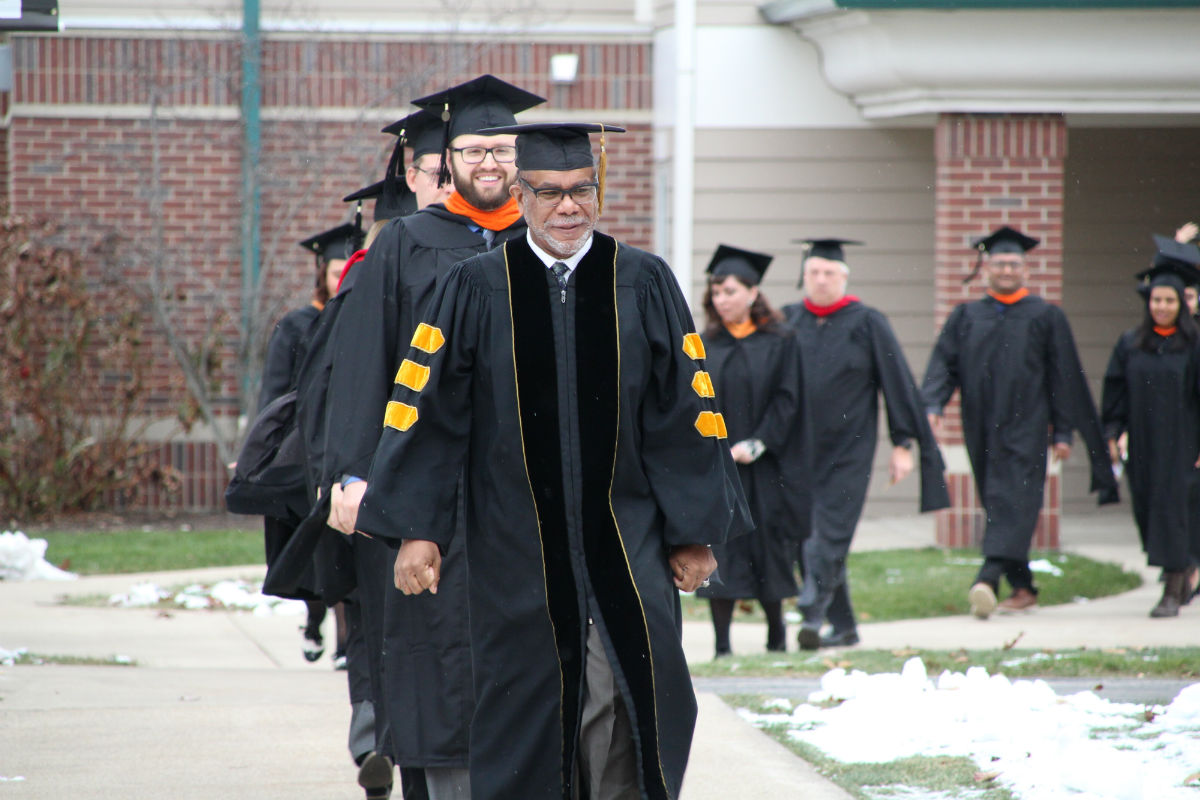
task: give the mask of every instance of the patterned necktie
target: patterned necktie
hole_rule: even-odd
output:
[[[567,284],[569,272],[569,268],[564,262],[556,261],[551,268],[561,290],[565,290]]]

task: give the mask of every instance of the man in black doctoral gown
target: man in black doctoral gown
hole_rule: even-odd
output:
[[[1097,416],[1066,316],[1059,308],[1030,293],[1025,286],[1028,273],[1025,254],[1039,241],[1006,226],[974,242],[989,286],[985,298],[957,306],[948,317],[930,357],[922,389],[932,427],[937,432],[942,411],[956,389],[960,390],[964,435],[978,493],[987,518],[982,547],[985,560],[968,595],[972,613],[986,619],[996,608],[1000,577],[1006,577],[1014,591],[999,607],[1010,612],[1034,609],[1037,596],[1027,558],[1042,504],[1047,467],[1047,444],[1053,442],[1052,458],[1064,461],[1071,455],[1072,430],[1078,430],[1086,443],[1091,467],[1091,490],[1100,492],[1100,503],[1117,502],[1117,489]]]
[[[518,179],[512,190],[528,224],[528,236],[456,265],[441,279],[400,371],[357,521],[360,531],[402,542],[396,563],[396,584],[405,593],[443,592],[442,558],[455,547],[456,476],[462,471],[469,566],[471,646],[477,703],[471,733],[472,800],[571,800],[577,798],[677,798],[694,728],[696,704],[681,644],[678,590],[694,591],[716,566],[708,546],[747,529],[749,516],[704,367],[702,345],[676,280],[663,260],[593,231],[603,204],[604,139],[597,174],[587,133],[603,126],[549,124],[495,129],[491,132],[518,132]]]
[[[803,266],[804,301],[784,308],[789,323],[798,335],[805,367],[805,397],[812,419],[814,476],[812,530],[802,545],[803,586],[797,603],[803,619],[798,639],[801,648],[854,645],[859,641],[846,578],[845,562],[866,497],[876,447],[879,394],[883,393],[892,448],[889,469],[891,483],[897,483],[913,470],[913,445],[920,446],[921,512],[948,507],[942,459],[927,422],[919,394],[899,344],[884,314],[847,294],[848,272],[843,245],[861,243],[832,238],[803,240],[808,249]],[[820,636],[820,629],[827,619],[833,628],[827,636]]]
[[[384,412],[408,342],[439,276],[455,263],[525,233],[524,222],[508,190],[515,177],[515,134],[483,134],[482,128],[516,123],[514,114],[542,102],[541,98],[488,75],[414,101],[415,105],[437,115],[448,114],[441,168],[453,179],[455,190],[444,203],[436,203],[385,226],[364,260],[348,275],[341,291],[349,293],[334,329],[322,485],[331,490],[330,526],[345,533],[355,532],[358,508],[384,421]],[[354,536],[352,540],[365,607],[381,615],[379,626],[382,690],[394,758],[404,768],[423,768],[431,797],[467,800],[471,797],[467,769],[470,720],[473,708],[466,606],[466,571],[462,543],[447,554],[446,579],[441,598],[401,596],[391,585],[392,554],[382,538]],[[454,473],[438,477],[454,480]],[[453,522],[453,506],[446,513]]]

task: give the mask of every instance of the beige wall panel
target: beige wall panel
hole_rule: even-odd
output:
[[[836,236],[866,240],[866,248],[848,248],[847,257],[852,270],[850,291],[888,315],[918,382],[933,342],[933,199],[934,165],[932,132],[917,130],[698,130],[696,137],[697,158],[693,297],[698,300],[703,291],[703,269],[717,244],[723,242],[776,254],[763,289],[777,307],[800,300],[801,293],[795,286],[800,270],[801,249],[790,240],[804,236]],[[881,442],[864,515],[914,514],[917,507],[917,482],[913,478],[896,487],[887,488],[886,457],[891,445],[881,422]]]
[[[1152,256],[1151,233],[1171,235],[1183,221],[1200,218],[1200,128],[1126,129],[1070,128],[1065,185],[1064,250],[1064,308],[1070,320],[1096,402],[1100,403],[1100,389],[1104,369],[1119,333],[1139,323],[1143,307],[1133,291],[1133,274],[1147,265]],[[1065,506],[1069,509],[1094,509],[1094,497],[1086,494],[1087,476],[1082,451],[1066,469]],[[1130,510],[1127,486],[1121,487],[1125,512]],[[1130,535],[1134,536],[1131,516]]]

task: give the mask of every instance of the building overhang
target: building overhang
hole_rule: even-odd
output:
[[[1120,2],[986,0],[971,3],[929,0],[774,0],[758,7],[769,23],[790,26],[819,49],[824,80],[855,103],[866,119],[885,119],[944,112],[1111,114],[1200,114],[1200,47],[1195,34],[1200,17],[1196,0],[1162,0],[1138,3]]]

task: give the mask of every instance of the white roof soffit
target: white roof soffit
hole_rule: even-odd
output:
[[[1200,47],[1196,36],[1200,15],[1196,9],[1118,10],[942,10],[844,11],[832,0],[777,0],[759,6],[761,15],[770,23],[789,25],[819,48],[825,80],[856,103],[865,118],[883,119],[941,112],[1117,114],[1200,114]]]

